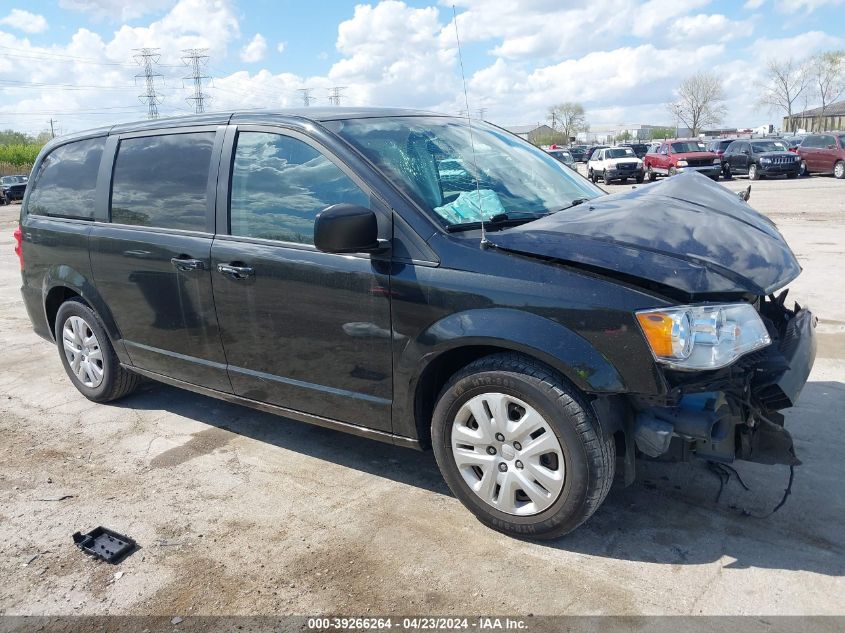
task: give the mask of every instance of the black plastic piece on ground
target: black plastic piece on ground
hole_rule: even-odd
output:
[[[86,553],[112,564],[118,563],[135,550],[137,546],[135,540],[101,526],[84,535],[79,532],[73,534],[74,543]]]

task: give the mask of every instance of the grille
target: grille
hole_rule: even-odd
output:
[[[713,158],[689,158],[686,159],[689,166],[700,167],[705,166],[712,165],[714,160]]]
[[[770,164],[781,165],[791,165],[795,163],[793,157],[788,157],[781,156],[777,157],[770,158]]]

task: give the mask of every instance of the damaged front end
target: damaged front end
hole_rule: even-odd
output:
[[[653,458],[685,460],[693,456],[719,462],[731,462],[738,459],[766,464],[798,465],[791,436],[784,426],[784,419],[779,410],[794,406],[811,370],[816,355],[815,318],[810,311],[795,304],[792,309],[785,308],[786,290],[778,297],[761,297],[754,306],[767,330],[771,343],[740,358],[728,366],[717,370],[700,372],[665,370],[671,388],[666,396],[659,399],[632,397],[634,411],[633,434],[636,447],[640,453]]]

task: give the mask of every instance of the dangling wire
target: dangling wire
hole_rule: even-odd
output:
[[[480,218],[481,230],[481,246],[483,247],[488,244],[484,222],[484,216],[480,191],[480,183],[478,177],[478,171],[471,118],[468,97],[467,87],[459,37],[455,5],[452,5],[453,15],[453,20],[455,27],[455,32],[464,92],[466,113],[466,117],[469,128],[474,174]]]

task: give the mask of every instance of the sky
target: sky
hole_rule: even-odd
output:
[[[545,122],[548,106],[565,101],[582,102],[591,125],[672,124],[666,107],[682,79],[700,70],[714,71],[723,79],[728,110],[724,126],[752,127],[781,121],[782,114],[758,105],[760,79],[766,58],[804,57],[822,50],[845,49],[845,0],[735,0],[731,3],[705,0],[479,0],[348,2],[329,0],[26,0],[0,0],[0,127],[35,133],[49,128],[50,118],[61,133],[145,118],[136,48],[158,47],[156,90],[162,100],[158,107],[162,116],[190,114],[192,106],[183,49],[207,48],[205,91],[210,97],[206,110],[301,107],[303,88],[309,88],[315,105],[328,105],[329,89],[342,86],[342,105],[412,107],[456,114],[465,108],[453,10],[457,18],[470,110],[501,126]]]

